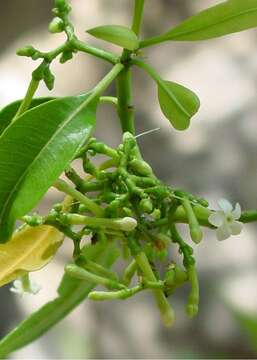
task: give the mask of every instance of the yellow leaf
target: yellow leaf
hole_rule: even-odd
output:
[[[29,272],[38,270],[45,266],[52,258],[62,243],[64,238],[64,235],[52,226],[45,225],[41,225],[36,227],[30,227],[28,226],[16,232],[12,237],[10,241],[4,244],[0,244],[0,286],[2,286]]]

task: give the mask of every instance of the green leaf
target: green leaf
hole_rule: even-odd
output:
[[[0,242],[6,242],[11,236],[16,219],[20,218],[32,209],[39,201],[48,189],[56,180],[61,174],[70,161],[73,159],[78,150],[85,142],[89,137],[94,127],[95,123],[96,102],[91,103],[84,107],[83,103],[89,95],[88,94],[81,96],[64,98],[53,100],[38,106],[26,112],[16,119],[3,133],[0,138]]]
[[[11,122],[18,110],[22,101],[23,100],[18,100],[16,101],[11,103],[1,109],[0,114],[0,135]],[[36,98],[32,100],[30,107],[30,109],[35,107],[43,103],[44,103],[54,99],[50,97],[47,97],[43,98]]]
[[[87,30],[87,32],[91,35],[95,37],[115,44],[124,48],[133,51],[139,48],[139,42],[136,34],[130,29],[124,26],[116,25],[104,25],[106,26],[101,26],[97,27]]]
[[[71,312],[77,305],[85,299],[90,291],[94,288],[95,284],[88,283],[82,280],[74,279],[65,275],[62,281],[62,290],[59,290],[59,296],[55,299],[45,305],[26,319],[12,331],[0,341],[0,358],[4,358],[12,352],[30,343],[45,333],[49,329]],[[90,260],[97,261],[102,265],[108,267],[112,265],[119,255],[119,252],[114,244],[110,244],[103,253],[99,253],[99,249],[96,249],[96,253],[92,250],[90,257],[89,255]]]
[[[188,41],[193,41],[210,39],[256,27],[257,25],[257,0],[229,0],[231,1],[226,1],[205,10],[189,18],[162,36],[165,40]]]
[[[190,120],[194,114],[196,114],[200,106],[200,101],[196,94],[195,94],[190,90],[179,84],[172,82],[163,80],[158,82],[158,96],[161,109],[163,113],[166,117],[171,123],[175,129],[180,130],[184,130],[188,128],[190,124]]]

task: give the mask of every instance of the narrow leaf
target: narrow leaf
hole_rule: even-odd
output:
[[[158,83],[158,96],[161,109],[163,113],[166,117],[171,123],[174,128],[178,130],[184,130],[188,128],[190,124],[190,120],[194,114],[196,114],[200,106],[200,102],[198,97],[190,90],[179,84],[172,82],[163,80]]]
[[[139,45],[139,42],[136,34],[130,29],[124,26],[116,25],[104,25],[106,26],[101,26],[97,27],[87,30],[87,32],[91,35],[95,37],[115,44],[129,50],[133,51],[137,49]]]
[[[181,41],[193,41],[209,39],[253,28],[257,26],[257,0],[229,0],[207,9],[189,18],[165,34],[163,35],[163,39]]]
[[[45,333],[50,328],[60,321],[69,313],[81,302],[85,299],[90,291],[94,288],[95,284],[86,283],[85,281],[71,278],[65,275],[62,284],[63,291],[59,291],[60,295],[55,299],[45,305],[26,319],[12,331],[0,341],[0,358],[4,358],[12,352],[30,343]],[[110,267],[119,255],[115,246],[112,243],[103,254],[99,254],[98,251],[94,255],[94,250],[90,256],[89,255],[90,260],[97,261],[103,266]]]
[[[12,233],[15,221],[17,219],[29,212],[39,201],[48,189],[61,174],[70,161],[73,159],[78,150],[89,137],[95,125],[95,120],[96,102],[83,108],[83,103],[89,94],[81,96],[64,98],[53,100],[38,106],[26,112],[22,115],[1,134],[0,142],[0,242],[4,242],[8,240]]]
[[[23,100],[18,100],[16,101],[11,103],[1,109],[0,114],[0,135],[11,122],[18,110],[22,101]],[[30,109],[48,101],[53,100],[53,98],[47,97],[43,98],[36,98],[32,100],[30,107]]]
[[[43,225],[35,227],[31,227],[27,226],[23,229],[16,232],[8,243],[4,244],[0,244],[0,286],[2,286],[29,272],[38,270],[45,266],[52,258],[62,243],[64,238],[64,235],[52,226]]]

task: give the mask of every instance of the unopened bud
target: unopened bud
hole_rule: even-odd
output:
[[[46,66],[43,79],[45,83],[45,84],[49,90],[52,90],[54,86],[55,77],[54,76],[50,70],[48,66],[47,68]]]
[[[119,224],[121,230],[126,231],[133,231],[137,225],[137,221],[134,218],[130,217],[124,217],[124,218],[117,220],[116,223]]]
[[[16,53],[17,55],[21,56],[25,56],[30,57],[34,55],[37,51],[34,47],[29,45],[30,46],[26,46],[17,50]]]
[[[133,171],[134,171],[140,175],[145,176],[152,175],[152,169],[149,164],[142,160],[136,159],[134,159],[129,163]]]
[[[63,20],[58,17],[55,17],[50,23],[48,27],[49,32],[52,33],[58,33],[63,31],[64,29],[64,24]]]
[[[139,204],[140,210],[141,210],[146,213],[151,213],[151,212],[153,208],[153,207],[152,203],[150,199],[142,199]]]

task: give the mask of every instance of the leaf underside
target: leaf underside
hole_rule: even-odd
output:
[[[42,225],[41,226],[33,227],[26,226],[25,228],[20,230],[15,233],[8,243],[4,244],[0,244],[0,286],[2,286],[29,272],[38,270],[46,265],[51,260],[55,253],[62,243],[64,238],[64,235],[52,226]]]
[[[0,242],[6,242],[10,237],[14,227],[15,220],[21,217],[30,211],[39,201],[60,175],[68,164],[74,157],[79,148],[84,144],[91,134],[95,124],[96,103],[80,108],[81,104],[86,100],[89,94],[81,96],[62,98],[53,100],[38,106],[26,112],[7,128],[0,137]]]

